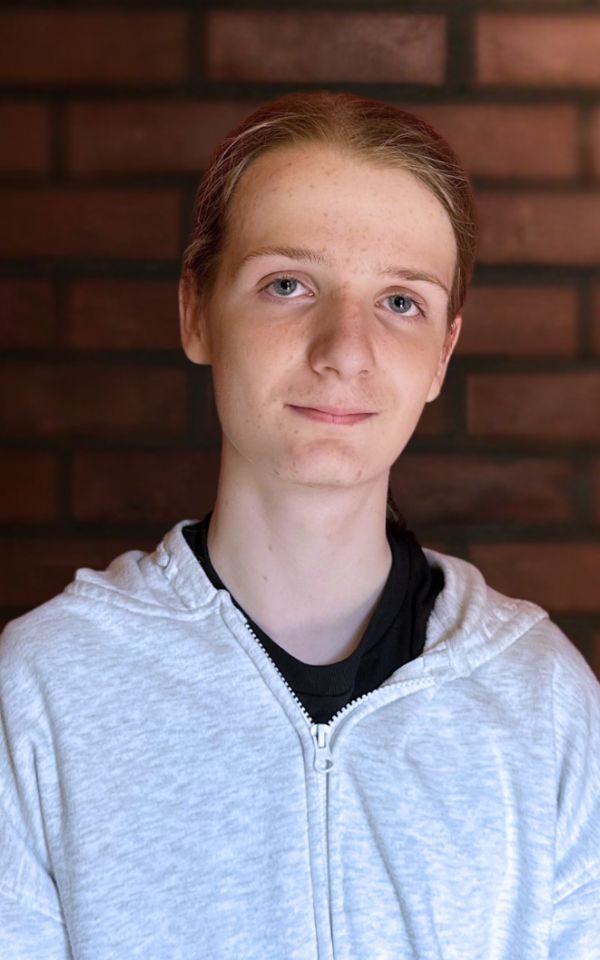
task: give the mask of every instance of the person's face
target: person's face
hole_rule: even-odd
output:
[[[294,484],[342,486],[387,481],[389,469],[411,436],[426,402],[437,398],[460,325],[458,317],[451,337],[447,330],[448,294],[453,278],[457,248],[449,219],[437,198],[410,173],[365,162],[323,145],[279,148],[258,158],[243,176],[235,192],[229,214],[229,237],[220,262],[214,288],[207,304],[183,297],[182,336],[186,354],[195,362],[212,364],[215,395],[227,465]]]

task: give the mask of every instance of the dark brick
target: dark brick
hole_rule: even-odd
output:
[[[498,460],[477,456],[437,455],[402,455],[395,464],[392,474],[393,491],[396,501],[411,522],[466,523],[494,522],[541,523],[563,522],[571,518],[571,490],[574,470],[568,462],[559,460],[533,459]]]
[[[470,557],[493,587],[508,595],[530,600],[555,613],[600,613],[600,592],[598,588],[598,572],[600,568],[600,544],[591,542],[546,543],[533,543],[476,544],[470,547]]]
[[[58,508],[58,467],[55,457],[49,454],[32,452],[1,452],[0,457],[0,519],[4,522],[37,522],[53,520]]]
[[[56,320],[55,301],[51,285],[45,281],[0,279],[0,347],[7,348],[49,347],[56,342]]]
[[[90,363],[45,365],[34,363],[4,364],[0,378],[0,428],[9,436],[57,437],[62,436],[83,437],[94,436],[133,437],[150,433],[154,436],[179,435],[185,428],[185,374],[180,370],[131,367],[107,367]]]
[[[290,82],[303,84],[321,82],[442,84],[445,76],[445,18],[439,15],[414,15],[391,12],[316,12],[236,10],[208,13],[206,29],[207,71],[209,79],[263,82]]]
[[[178,313],[177,282],[156,280],[140,281],[96,280],[83,280],[73,283],[69,290],[67,312],[66,345],[86,349],[174,349],[180,346]]]
[[[179,250],[179,194],[177,190],[159,189],[153,190],[101,189],[95,190],[55,188],[39,190],[18,189],[0,192],[4,227],[0,236],[0,256],[21,258],[32,257],[55,257],[100,256],[131,258],[153,257],[158,258],[177,257]]]
[[[73,478],[73,513],[78,520],[112,522],[163,522],[169,524],[185,518],[201,518],[212,508],[215,498],[220,454],[216,452],[177,451],[169,450],[162,452],[130,452],[116,453],[90,452],[80,453],[75,460]]]
[[[542,356],[546,355],[571,356],[575,354],[578,342],[577,321],[577,298],[575,289],[557,286],[539,287],[488,286],[470,288],[464,312],[464,320],[457,348],[458,354],[471,355]]]
[[[43,10],[13,11],[0,14],[0,81],[35,86],[40,84],[171,85],[182,81],[185,75],[187,18],[184,13],[167,11],[119,12],[60,10]]]
[[[468,430],[474,435],[536,440],[596,441],[600,439],[600,372],[582,372],[569,373],[474,373],[467,377]]]

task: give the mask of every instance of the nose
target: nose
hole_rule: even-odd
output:
[[[310,346],[310,362],[313,369],[320,374],[332,373],[342,380],[370,376],[373,371],[375,360],[372,338],[374,321],[364,305],[346,296],[330,297],[314,317],[314,328]]]

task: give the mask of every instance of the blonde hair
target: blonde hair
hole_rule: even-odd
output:
[[[190,242],[183,256],[183,282],[192,282],[199,293],[209,295],[215,279],[220,257],[226,242],[229,210],[233,193],[243,173],[260,155],[280,147],[310,143],[331,145],[367,161],[386,167],[398,167],[411,173],[432,191],[447,212],[456,239],[457,257],[448,307],[449,326],[462,307],[474,264],[476,225],[473,196],[466,173],[448,144],[424,120],[393,105],[349,94],[324,91],[285,95],[261,106],[234,128],[215,150],[201,181],[195,199]]]

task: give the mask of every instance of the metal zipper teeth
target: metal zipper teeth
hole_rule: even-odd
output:
[[[314,726],[314,721],[296,694],[271,657],[259,638],[253,630],[249,623],[245,620],[244,622],[247,629],[250,634],[260,647],[275,669],[285,686],[292,696],[310,726]]]
[[[247,620],[243,620],[248,631],[260,647],[275,669],[285,686],[292,696],[311,728],[315,726],[315,722],[308,712],[287,680],[281,672],[271,657],[259,638],[253,630]],[[329,727],[341,716],[356,704],[367,698],[374,691],[370,691],[354,699],[344,706],[332,716],[328,723],[318,725]]]

